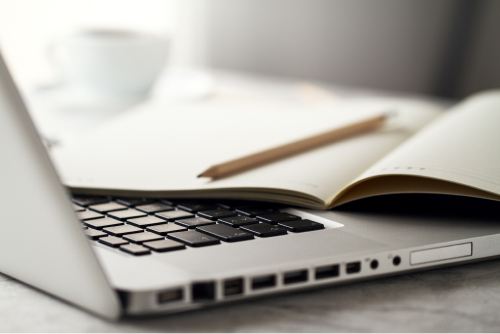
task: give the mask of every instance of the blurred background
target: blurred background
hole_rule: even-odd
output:
[[[80,29],[102,28],[136,30],[166,36],[172,39],[171,51],[169,57],[169,65],[178,66],[195,66],[207,63],[207,44],[206,23],[208,2],[195,0],[0,0],[0,46],[18,83],[25,86],[49,83],[57,74],[48,54],[51,45]]]
[[[147,31],[170,36],[172,42],[168,65],[176,67],[213,68],[328,82],[347,86],[400,91],[454,98],[461,98],[476,91],[500,86],[500,1],[494,0],[0,0],[0,45],[17,81],[24,87],[35,86],[56,80],[56,74],[47,57],[47,46],[75,29],[92,27],[123,28]]]

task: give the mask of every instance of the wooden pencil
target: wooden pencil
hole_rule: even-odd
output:
[[[334,129],[323,133],[299,140],[266,150],[212,166],[201,173],[198,177],[205,177],[213,179],[219,179],[279,160],[294,155],[343,139],[363,133],[373,131],[381,127],[390,115],[390,113],[385,113],[343,127]]]

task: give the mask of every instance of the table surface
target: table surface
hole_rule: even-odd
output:
[[[123,319],[118,322],[111,322],[101,319],[0,274],[0,332],[214,332],[361,332],[370,331],[397,332],[450,331],[455,332],[500,331],[500,259],[483,262],[413,273],[292,294],[274,296],[185,313],[136,319]],[[291,87],[298,87],[290,80],[272,80],[246,75],[220,74],[216,78],[216,94],[236,96],[241,100],[291,98]],[[326,86],[332,94],[301,82],[300,99],[309,103],[331,103],[337,96],[382,95],[380,93]],[[206,94],[208,85],[205,77],[202,87],[198,89],[199,96]],[[101,120],[94,114],[87,127]],[[46,104],[38,113],[38,119],[47,108]],[[64,129],[68,125],[63,122],[57,125]],[[76,113],[76,120],[81,121],[81,113]],[[116,114],[114,109],[109,115]]]
[[[178,314],[136,319],[123,319],[116,323],[103,320],[26,286],[0,274],[0,332],[238,332],[363,332],[367,331],[402,332],[500,332],[500,286],[498,282],[500,275],[500,259],[483,262],[377,279],[299,293],[271,297]]]

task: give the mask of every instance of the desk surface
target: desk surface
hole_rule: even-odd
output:
[[[155,332],[159,331],[180,332],[331,332],[369,331],[398,332],[450,331],[455,332],[500,331],[500,259],[484,262],[386,278],[288,295],[276,296],[181,314],[141,319],[124,319],[116,323],[105,321],[26,286],[0,274],[0,332]],[[214,76],[218,85],[216,91],[219,95],[230,94],[244,100],[258,97],[265,98],[291,98],[294,82],[270,80],[242,75],[223,74]],[[321,103],[335,97],[313,89],[306,85],[302,92],[308,101]],[[340,97],[367,94],[358,90],[341,89],[331,86],[327,87]],[[380,95],[380,92],[368,92],[368,95]],[[81,125],[80,113],[76,120]],[[68,124],[58,124],[62,129]]]
[[[195,332],[362,332],[366,331],[401,332],[500,332],[500,259],[484,262],[403,275],[288,295],[277,296],[180,314],[141,319],[124,319],[116,323],[105,321],[28,287],[0,274],[0,332]]]

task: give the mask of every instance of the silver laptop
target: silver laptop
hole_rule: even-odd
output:
[[[167,199],[140,199],[105,197],[72,197],[60,182],[3,61],[0,57],[0,185],[1,230],[0,237],[0,272],[105,318],[116,319],[120,317],[177,312],[275,294],[314,288],[412,271],[486,259],[500,255],[500,225],[497,218],[498,207],[496,203],[439,196],[415,197],[405,201],[403,196],[378,198],[376,204],[357,203],[335,211],[318,211],[253,203],[220,201],[198,202]],[[178,225],[166,212],[184,213],[187,222]],[[142,212],[134,217],[122,215],[126,212]],[[168,234],[173,227],[177,234]]]

